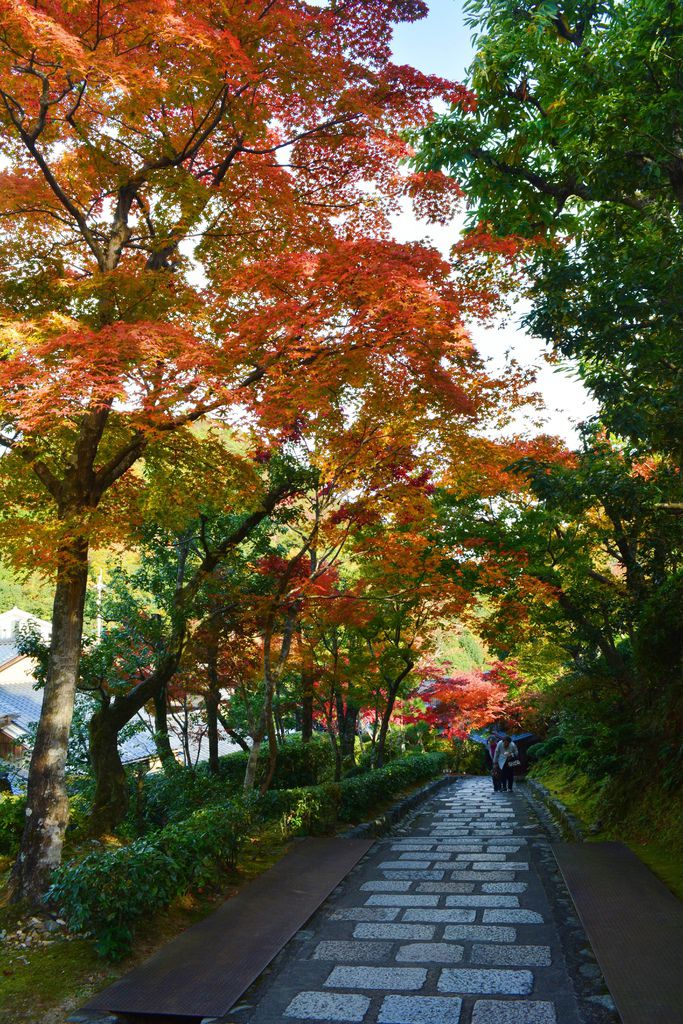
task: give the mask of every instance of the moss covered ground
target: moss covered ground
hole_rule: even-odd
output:
[[[18,947],[10,941],[4,944],[0,972],[0,1024],[63,1024],[69,1014],[96,992],[149,957],[153,952],[196,921],[208,915],[242,886],[275,863],[285,851],[288,842],[275,825],[248,841],[243,848],[237,869],[227,872],[211,889],[185,896],[140,929],[131,956],[113,966],[98,956],[90,939],[59,936],[46,946]],[[12,934],[26,914],[25,908],[8,906],[0,904],[0,930]],[[10,859],[0,860],[1,883],[9,869]]]
[[[594,784],[588,777],[566,766],[547,764],[535,768],[531,774],[564,803],[567,808],[584,824],[588,841],[615,840],[623,842],[683,901],[683,795],[677,791],[665,792],[654,782],[633,783],[624,794],[617,811],[606,798],[604,788]]]

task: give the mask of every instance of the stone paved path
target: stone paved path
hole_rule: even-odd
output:
[[[538,825],[530,822],[525,799],[517,794],[495,794],[488,779],[466,779],[432,797],[409,823],[375,844],[371,851],[290,945],[271,971],[225,1019],[243,1024],[356,1022],[360,1024],[579,1024],[578,1011],[538,866],[549,842]]]

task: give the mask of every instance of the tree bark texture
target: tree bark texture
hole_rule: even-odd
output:
[[[90,740],[89,749],[91,763],[96,781],[95,793],[90,816],[90,829],[94,835],[104,835],[112,833],[126,816],[129,800],[129,786],[119,752],[118,745],[119,728],[107,714],[106,706],[94,714],[90,722],[89,729]]]
[[[88,571],[88,543],[85,536],[69,541],[61,551],[53,607],[51,640],[47,675],[40,718],[30,765],[25,826],[18,855],[10,880],[10,893],[13,900],[27,899],[37,903],[49,882],[52,871],[59,866],[69,811],[65,775],[68,741],[73,713],[81,650],[84,605]]]

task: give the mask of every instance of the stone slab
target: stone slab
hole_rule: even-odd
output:
[[[384,990],[417,991],[424,986],[427,976],[426,968],[406,967],[335,967],[324,983],[325,987],[370,990]]]
[[[532,972],[525,970],[490,969],[446,968],[441,971],[437,985],[438,991],[469,994],[527,995],[533,991],[534,978]]]
[[[402,860],[384,861],[379,864],[379,869],[385,871],[395,871],[423,869],[429,869],[433,860],[431,858],[422,860],[413,860],[408,863]]]
[[[543,924],[544,920],[541,914],[534,911],[523,909],[489,909],[483,911],[483,923],[490,923],[515,924]]]
[[[435,895],[393,894],[374,894],[366,899],[366,906],[399,907],[436,907],[438,904],[439,897]]]
[[[404,912],[402,920],[411,922],[440,923],[470,923],[474,921],[476,917],[476,911],[468,909],[457,909],[453,908],[445,909],[422,909],[415,908],[413,909],[408,909]]]
[[[526,892],[529,884],[521,882],[488,882],[482,884],[482,892],[487,894],[502,893],[513,893],[520,894]]]
[[[404,871],[384,871],[384,877],[387,879],[400,879],[413,881],[426,880],[440,880],[444,878],[444,870],[406,870]]]
[[[474,892],[474,883],[468,882],[422,882],[416,885],[417,893],[448,894],[467,894]]]
[[[359,923],[354,930],[354,938],[365,939],[410,940],[431,940],[435,932],[435,925],[423,924],[416,924],[394,923],[390,924],[372,923]],[[512,931],[514,936],[514,929],[499,929],[503,931]],[[511,941],[515,940],[501,939],[500,941]]]
[[[464,953],[464,946],[448,943],[429,942],[427,943],[417,943],[401,946],[397,953],[395,958],[397,962],[420,962],[436,964],[458,963],[462,961]]]
[[[364,892],[387,893],[403,893],[408,892],[412,883],[404,880],[397,880],[393,881],[369,881],[361,884],[360,890]]]
[[[348,908],[338,908],[332,911],[329,916],[333,920],[346,920],[372,922],[386,922],[395,920],[399,913],[399,908],[371,907],[352,907]]]
[[[347,994],[338,994],[310,991],[298,993],[283,1012],[285,1017],[303,1020],[354,1022],[362,1022],[370,1004],[370,1000],[366,996]]]
[[[483,965],[530,966],[550,966],[552,961],[550,946],[540,945],[503,945],[475,944],[472,948],[470,962]]]
[[[484,895],[474,894],[476,895],[456,895],[446,896],[446,907],[487,908],[519,908],[519,898],[514,895],[482,894]]]
[[[459,1024],[462,1003],[460,999],[444,997],[390,995],[384,998],[377,1020],[379,1024]]]
[[[312,959],[340,962],[351,962],[382,961],[390,958],[391,942],[338,941],[337,941],[320,941],[312,955]]]
[[[516,941],[517,934],[516,929],[509,927],[478,925],[453,925],[445,927],[444,934],[444,940],[458,940],[488,942],[511,943]]]
[[[553,1003],[548,1001],[531,1001],[523,1000],[511,1002],[499,1000],[479,1000],[475,1002],[471,1020],[473,1024],[557,1024],[557,1019]]]

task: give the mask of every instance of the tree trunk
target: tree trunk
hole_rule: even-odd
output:
[[[303,743],[307,743],[311,741],[313,730],[313,693],[314,673],[312,661],[308,655],[305,654],[302,669],[302,694],[301,717],[301,738]]]
[[[254,788],[261,744],[263,736],[254,736],[247,763],[243,787],[244,794],[250,793]]]
[[[179,655],[170,655],[164,660],[155,673],[128,693],[116,698],[108,705],[101,708],[97,713],[100,719],[98,730],[117,737],[122,728],[151,700],[155,699],[159,691],[165,693],[168,682],[176,671]],[[107,764],[98,760],[91,754],[91,759],[96,780],[96,793],[99,789],[103,796],[106,791],[106,780],[100,780],[100,771],[104,770],[106,776]],[[106,807],[103,803],[99,813],[103,820],[115,820],[117,813],[116,806]],[[116,801],[116,793],[112,792],[112,799]]]
[[[352,705],[347,704],[343,719],[343,727],[340,731],[340,739],[342,756],[347,765],[352,767],[356,765],[355,756],[355,743],[357,723],[360,709]]]
[[[401,683],[411,671],[414,663],[411,661],[393,682],[389,686],[387,703],[383,713],[379,734],[375,751],[375,767],[379,768],[383,767],[386,740],[391,717]]]
[[[167,692],[165,684],[154,696],[155,742],[160,759],[164,768],[175,766],[175,760],[170,742],[168,728],[168,713]]]
[[[95,794],[90,816],[90,828],[94,835],[110,834],[126,816],[129,799],[129,786],[118,749],[118,728],[107,713],[107,706],[94,714],[89,724],[90,743],[89,748],[90,758],[96,781]]]
[[[81,650],[84,605],[88,571],[88,541],[82,537],[68,543],[61,551],[53,606],[52,631],[47,675],[42,707],[29,770],[26,821],[19,853],[10,878],[10,893],[13,900],[27,899],[36,903],[48,884],[52,871],[59,866],[69,811],[65,775],[68,741],[72,718]]]
[[[209,750],[208,767],[211,774],[218,774],[219,770],[218,737],[218,697],[213,689],[206,694],[204,699],[207,721],[208,748]]]
[[[272,783],[276,768],[278,752],[278,746],[273,714],[271,713],[267,727],[269,746],[269,757],[266,775],[261,785],[260,790],[261,795],[266,793]]]

